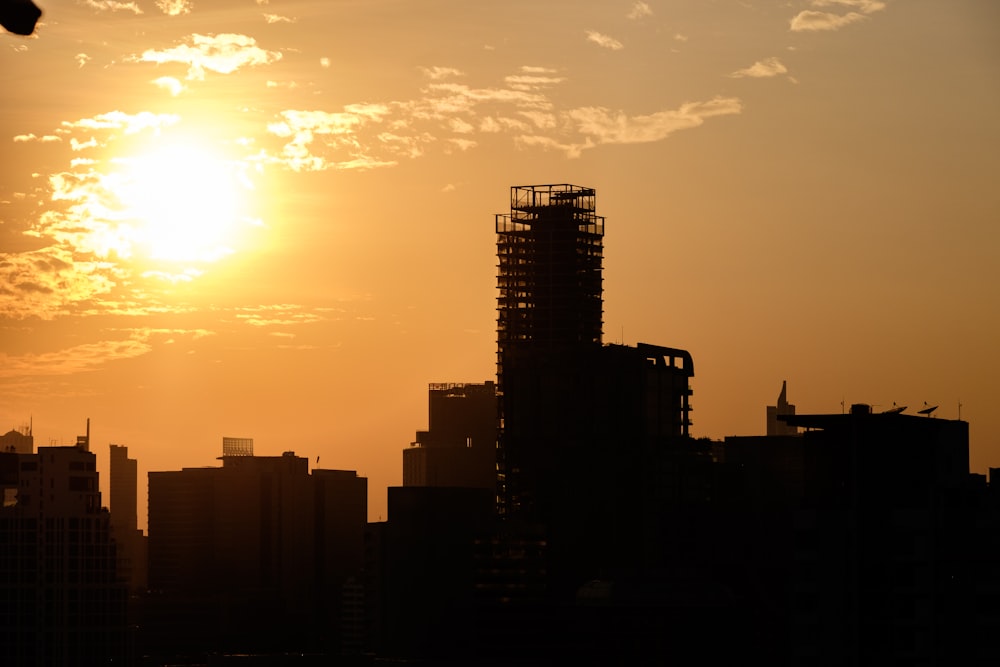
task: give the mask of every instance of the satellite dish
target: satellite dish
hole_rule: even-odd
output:
[[[896,406],[895,401],[893,404],[893,408],[884,411],[883,414],[899,414],[906,410],[908,406]]]
[[[938,406],[936,405],[934,406],[930,406],[918,411],[919,414],[929,415],[928,416],[936,410]],[[927,406],[927,402],[924,402],[924,405]]]

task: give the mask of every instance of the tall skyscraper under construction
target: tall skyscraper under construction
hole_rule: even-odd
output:
[[[674,443],[688,435],[693,364],[688,351],[645,344],[634,346],[602,345],[602,274],[604,218],[597,215],[595,189],[566,184],[511,187],[511,212],[496,216],[498,259],[498,505],[501,514],[519,524],[540,527],[550,551],[551,563],[566,575],[566,586],[637,557],[637,550],[656,549],[655,540],[636,543],[637,536],[650,533],[643,526],[664,496],[664,479],[675,466],[668,459]]]
[[[595,189],[566,184],[511,187],[511,212],[496,215],[498,259],[498,354],[497,377],[499,400],[499,505],[501,513],[515,512],[525,503],[530,503],[531,490],[522,482],[521,440],[505,428],[508,416],[512,416],[518,424],[517,399],[528,395],[523,383],[543,357],[556,362],[587,348],[600,347],[602,335],[602,267],[604,219],[595,213]]]

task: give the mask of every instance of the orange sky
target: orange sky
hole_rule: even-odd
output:
[[[939,405],[938,416],[969,420],[974,472],[1000,464],[1000,186],[1000,4],[978,0],[867,0],[482,3],[443,1],[39,1],[46,13],[31,39],[0,33],[4,101],[0,108],[0,431],[33,421],[37,445],[73,443],[88,418],[105,483],[108,443],[125,444],[144,472],[216,464],[223,436],[253,437],[257,454],[295,453],[369,477],[371,519],[385,518],[385,487],[401,482],[401,451],[426,424],[427,383],[492,380],[495,370],[495,213],[508,211],[510,185],[568,182],[596,188],[598,213],[605,216],[605,341],[685,347],[695,359],[693,434],[715,438],[759,433],[784,379],[799,412],[839,412],[842,403]]]

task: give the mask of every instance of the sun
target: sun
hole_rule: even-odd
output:
[[[174,145],[156,149],[140,156],[118,159],[125,166],[115,190],[122,208],[121,213],[130,226],[130,246],[147,259],[171,262],[212,262],[232,253],[247,222],[246,201],[252,186],[239,163],[222,157],[196,145]]]

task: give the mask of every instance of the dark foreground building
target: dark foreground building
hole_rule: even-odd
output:
[[[566,184],[511,187],[511,212],[496,216],[498,271],[499,510],[507,525],[542,536],[548,553],[550,589],[559,596],[574,596],[579,588],[593,579],[609,579],[656,565],[663,547],[656,518],[675,491],[671,461],[689,449],[691,355],[686,350],[643,344],[634,347],[602,344],[602,273],[604,218],[597,215],[594,189]]]
[[[288,451],[281,456],[254,456],[251,450],[229,450],[221,468],[191,468],[178,471],[149,473],[149,594],[144,601],[142,649],[150,655],[196,655],[219,651],[245,653],[320,652],[331,654],[360,649],[364,610],[356,589],[361,586],[365,528],[367,517],[367,480],[350,471],[316,469],[309,473],[307,460]]]
[[[119,580],[109,514],[102,506],[95,455],[89,451],[89,435],[80,437],[75,447],[39,447],[37,453],[0,452],[0,491],[4,500],[0,513],[0,664],[24,666],[130,664],[133,644],[126,626],[127,584]]]

